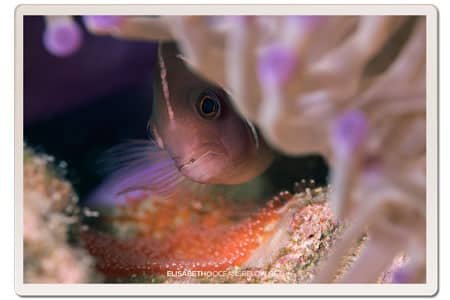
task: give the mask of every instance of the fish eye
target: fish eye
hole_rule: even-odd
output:
[[[197,104],[197,110],[200,115],[202,118],[210,120],[215,119],[219,117],[221,112],[221,104],[220,99],[215,93],[211,91],[207,91],[207,92],[202,93],[198,99]]]

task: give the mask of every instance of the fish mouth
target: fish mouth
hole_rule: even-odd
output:
[[[216,142],[207,142],[195,146],[190,149],[180,149],[181,151],[172,157],[178,170],[187,177],[193,180],[206,180],[204,177],[212,176],[222,169],[222,165],[228,161],[228,157],[229,155],[227,150],[222,143]]]
[[[206,151],[206,152],[202,154],[198,157],[196,158],[192,158],[186,162],[180,164],[178,168],[179,168],[180,171],[182,171],[193,167],[202,161],[209,158],[213,157],[217,157],[223,154],[224,153],[219,153],[215,151]]]

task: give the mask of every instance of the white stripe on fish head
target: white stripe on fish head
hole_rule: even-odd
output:
[[[160,69],[161,87],[163,92],[163,96],[165,101],[166,106],[169,120],[169,124],[174,127],[174,111],[170,101],[170,95],[168,83],[167,78],[167,70],[162,53],[162,45],[160,42],[158,52],[158,58]]]
[[[255,144],[256,149],[258,150],[260,146],[259,135],[258,137],[258,132],[257,132],[255,127],[249,120],[245,119],[245,120],[247,124],[250,129],[253,140]]]

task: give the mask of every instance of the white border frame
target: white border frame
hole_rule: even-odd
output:
[[[304,296],[308,295],[339,296],[355,296],[359,295],[376,296],[432,296],[438,292],[438,143],[438,15],[437,8],[431,5],[286,5],[199,5],[174,5],[18,5],[15,14],[15,291],[20,296],[64,295],[79,296],[83,295],[110,296],[132,295],[137,296],[192,296],[196,295],[239,296]],[[95,14],[120,15],[211,15],[216,14],[250,15],[386,15],[425,15],[427,19],[427,105],[426,109],[427,123],[427,252],[427,284],[421,284],[261,284],[24,284],[23,279],[23,72],[23,15],[93,15]]]

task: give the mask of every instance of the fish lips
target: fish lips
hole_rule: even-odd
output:
[[[213,149],[203,150],[199,155],[191,157],[189,160],[180,163],[176,162],[177,167],[182,174],[187,177],[194,181],[202,183],[214,183],[217,178],[222,172],[225,165],[227,165],[227,159],[228,155],[224,147],[219,147],[215,146]]]

